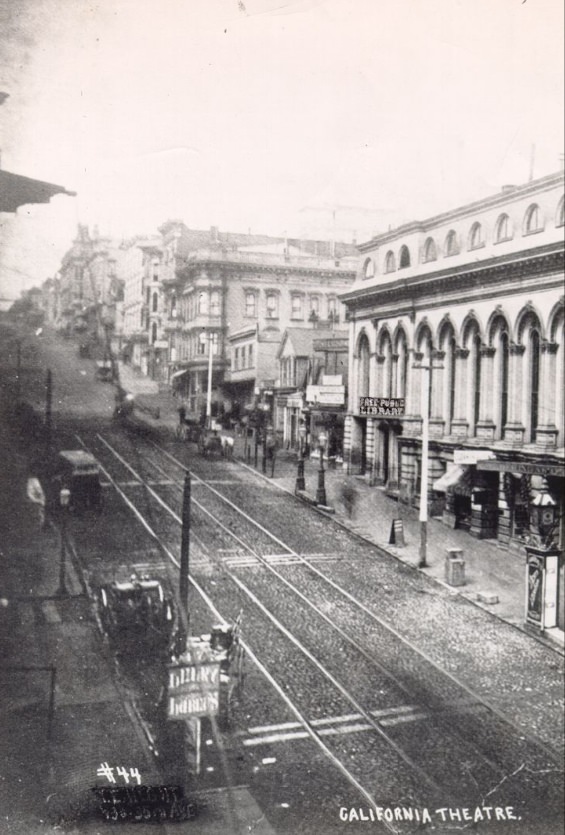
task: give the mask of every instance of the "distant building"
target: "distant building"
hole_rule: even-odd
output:
[[[255,400],[264,398],[264,392],[272,390],[277,371],[274,347],[280,340],[286,327],[292,324],[313,327],[343,321],[344,312],[338,300],[338,295],[351,285],[355,275],[356,249],[351,245],[221,232],[214,227],[208,232],[190,230],[179,222],[169,222],[162,227],[163,266],[162,279],[165,300],[164,329],[168,334],[170,381],[175,390],[187,399],[189,410],[198,415],[205,409],[210,349],[213,353],[212,396],[215,414],[237,420]]]
[[[429,486],[430,510],[451,526],[468,529],[475,537],[496,538],[502,545],[521,548],[529,534],[528,512],[532,504],[546,488],[563,520],[564,434],[564,305],[563,293],[564,211],[563,172],[513,187],[476,202],[390,231],[360,245],[360,266],[354,286],[340,298],[350,313],[350,391],[344,443],[350,466],[401,498],[420,501],[423,416],[429,404],[430,464]],[[377,419],[361,414],[360,397],[404,398],[404,415]],[[430,390],[421,366],[432,365]]]

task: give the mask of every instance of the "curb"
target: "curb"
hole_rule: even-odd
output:
[[[400,555],[382,545],[375,542],[372,538],[361,532],[353,530],[346,522],[334,515],[334,510],[317,505],[314,500],[308,499],[270,478],[234,456],[232,460],[241,466],[270,483],[275,485],[289,495],[311,507],[315,511],[329,519],[354,536],[380,550],[404,565],[422,574],[432,581],[449,591],[451,595],[460,597],[468,603],[480,609],[498,621],[518,631],[565,658],[565,648],[559,641],[541,634],[534,633],[526,624],[518,624],[504,618],[467,594],[451,586],[441,579],[432,576],[411,562],[402,559]]]

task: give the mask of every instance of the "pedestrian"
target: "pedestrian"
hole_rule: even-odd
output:
[[[40,482],[36,476],[30,476],[27,481],[27,487],[26,489],[27,497],[30,502],[40,530],[44,530],[46,526],[45,507],[46,502],[45,495]]]
[[[354,516],[355,506],[357,498],[357,491],[351,482],[345,481],[342,486],[341,495],[347,517],[351,520]]]

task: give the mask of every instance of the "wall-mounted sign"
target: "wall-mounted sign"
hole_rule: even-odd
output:
[[[325,405],[331,405],[340,406],[345,404],[345,387],[341,385],[308,385],[306,391],[306,401],[309,403],[317,403]]]
[[[459,465],[472,465],[477,464],[478,461],[491,460],[496,458],[495,454],[489,450],[460,449],[454,451],[453,463]]]
[[[497,460],[487,461],[477,461],[477,469],[502,472],[509,472],[519,474],[528,474],[533,475],[565,477],[565,464],[561,463],[554,463],[534,462],[530,463],[522,462]]]
[[[361,416],[382,417],[404,416],[405,412],[405,398],[360,397],[359,413]]]

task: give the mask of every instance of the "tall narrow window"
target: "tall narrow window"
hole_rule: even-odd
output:
[[[291,301],[291,319],[303,319],[303,301],[302,296],[297,295],[293,295]]]
[[[269,293],[266,298],[267,312],[267,318],[278,318],[278,296],[273,293]]]
[[[505,330],[501,335],[499,344],[500,356],[499,362],[500,362],[499,370],[500,376],[500,436],[502,437],[503,433],[508,417],[508,386],[509,364],[509,341],[508,334]]]
[[[469,249],[475,249],[483,246],[484,243],[483,238],[482,228],[481,224],[477,222],[478,223],[474,223],[471,229],[469,240]]]
[[[476,334],[473,341],[474,357],[473,356],[474,362],[473,385],[474,389],[473,396],[473,425],[476,429],[480,414],[481,371],[481,340],[480,335]]]
[[[449,340],[449,350],[448,365],[449,369],[448,388],[448,415],[450,428],[454,419],[455,413],[456,374],[456,364],[455,357],[456,341],[453,335]]]
[[[152,324],[151,333],[151,343],[153,344],[156,342],[157,338],[157,325],[155,322]]]
[[[247,292],[245,298],[245,315],[248,317],[256,317],[256,297],[255,293],[251,292]]]
[[[370,352],[369,343],[367,337],[363,336],[360,341],[359,348],[358,388],[358,392],[359,396],[370,396],[369,385],[370,363]]]
[[[530,332],[530,392],[531,396],[530,403],[530,424],[531,430],[530,441],[534,442],[538,425],[539,411],[539,395],[540,373],[540,339],[539,332],[534,329]]]
[[[158,294],[154,292],[152,299],[152,312],[157,312],[158,308]]]
[[[210,296],[210,314],[214,316],[220,316],[220,294],[218,290],[213,290]]]
[[[201,292],[198,297],[198,314],[208,314],[208,293]]]
[[[367,258],[364,264],[363,271],[363,278],[368,279],[374,277],[375,271],[373,258]]]

